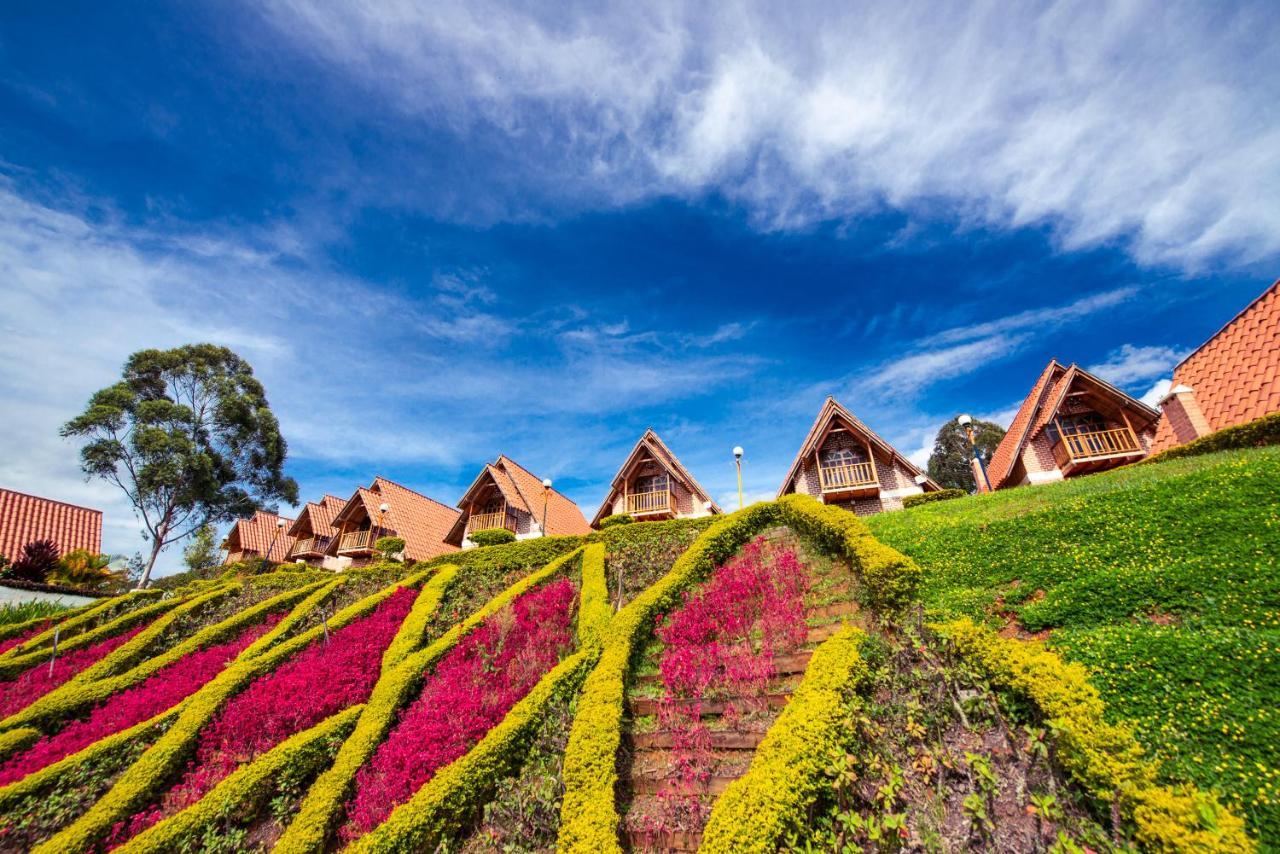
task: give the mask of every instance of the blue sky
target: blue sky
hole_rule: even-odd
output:
[[[1274,4],[975,4],[945,13],[932,4],[801,4],[780,15],[767,4],[640,4],[621,10],[568,2],[545,12],[499,3],[222,3],[5,3],[0,18],[0,485],[105,508],[109,551],[137,550],[138,528],[118,494],[79,477],[75,450],[55,431],[137,348],[211,339],[237,349],[257,368],[291,445],[289,468],[310,498],[386,475],[452,504],[483,462],[505,452],[558,485],[591,515],[631,443],[653,425],[722,504],[733,503],[732,446],[745,445],[748,495],[771,496],[825,395],[834,394],[904,452],[922,460],[939,424],[963,409],[1005,421],[1049,358],[1081,362],[1140,396],[1280,273],[1280,69],[1267,55],[1280,38],[1280,13]]]

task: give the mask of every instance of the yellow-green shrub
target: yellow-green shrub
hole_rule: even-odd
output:
[[[488,617],[513,601],[526,591],[563,571],[582,555],[580,548],[555,560],[542,569],[515,583],[428,646],[410,655],[380,677],[351,735],[344,743],[331,767],[318,778],[305,797],[295,818],[278,841],[275,851],[281,854],[292,852],[314,852],[322,850],[349,794],[355,775],[387,735],[399,710],[421,687],[426,672],[461,639],[481,625]]]
[[[277,779],[286,772],[293,774],[317,771],[328,757],[327,743],[334,738],[346,738],[364,707],[360,704],[349,708],[286,740],[253,762],[240,767],[189,808],[154,825],[117,850],[124,854],[190,850],[207,830],[219,828],[231,817],[255,816],[274,792]]]
[[[0,734],[0,761],[4,760],[15,753],[24,750],[40,738],[41,731],[28,727],[9,730]]]
[[[731,784],[714,805],[704,832],[700,850],[712,854],[742,852],[769,854],[778,850],[787,832],[801,820],[829,782],[824,773],[833,751],[840,749],[846,716],[845,692],[868,676],[858,651],[863,632],[847,625],[816,649],[799,687],[762,741],[746,774]]]
[[[933,629],[953,643],[960,655],[984,673],[995,687],[1013,692],[1036,706],[1056,731],[1057,757],[1064,770],[1098,802],[1116,802],[1124,815],[1134,823],[1134,838],[1144,851],[1172,851],[1237,852],[1254,850],[1254,844],[1245,832],[1243,821],[1223,807],[1213,795],[1191,787],[1168,788],[1156,785],[1156,765],[1143,760],[1142,751],[1129,728],[1104,721],[1104,702],[1087,679],[1087,671],[1079,664],[1067,663],[1037,642],[1007,640],[967,619],[935,625]]]
[[[416,599],[412,608],[383,655],[381,669],[384,673],[404,659],[421,645],[428,624],[458,572],[457,565],[449,564],[435,570]]]
[[[30,652],[52,642],[56,630],[61,642],[74,636],[75,630],[114,610],[136,607],[139,603],[154,600],[162,596],[162,591],[144,590],[131,592],[90,604],[54,618],[54,624],[29,640],[0,654],[0,662],[7,661],[13,658]],[[22,626],[38,624],[38,620],[8,628],[25,630]],[[21,631],[13,631],[0,637],[11,637]]]
[[[605,546],[601,543],[590,543],[583,547],[581,604],[578,619],[578,634],[580,643],[583,647],[600,644],[604,632],[613,616],[613,609],[610,603],[605,572]]]

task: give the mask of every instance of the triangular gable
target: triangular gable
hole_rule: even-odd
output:
[[[988,468],[988,474],[993,488],[999,489],[1008,478],[1021,455],[1022,448],[1035,421],[1035,417],[1044,398],[1067,370],[1055,360],[1051,360],[1037,380],[1031,391],[1021,404],[1005,435],[993,453]]]
[[[308,522],[313,535],[322,536],[330,536],[333,522],[338,513],[344,508],[346,501],[334,495],[325,494],[319,502],[307,502],[287,532],[294,537],[301,535],[303,523]]]
[[[547,535],[586,535],[592,530],[577,504],[554,488],[549,491],[546,509],[547,521]],[[508,457],[501,456],[495,464],[509,477],[535,519],[541,522],[542,506],[541,498],[544,489],[540,478]]]
[[[684,485],[693,494],[700,504],[711,503],[713,514],[720,514],[722,510],[681,463],[675,455],[652,428],[648,428],[637,442],[612,479],[610,490],[590,524],[595,527],[607,515],[606,511],[612,507],[621,491],[626,475],[646,452],[673,477]]]
[[[828,396],[797,454],[777,493],[779,497],[785,495],[801,472],[804,460],[815,452],[826,437],[835,421],[841,421],[845,427],[861,437],[884,456],[899,462],[915,476],[926,474],[872,430],[832,396]],[[931,490],[941,489],[937,483],[926,476],[926,489]]]
[[[1136,399],[1099,377],[1073,364],[1046,397],[1046,402],[1030,434],[1032,438],[1055,418],[1069,395],[1076,389],[1083,387],[1109,400],[1118,408],[1137,419],[1133,427],[1138,432],[1142,432],[1159,418],[1159,411]]]
[[[292,549],[294,538],[286,532],[295,520],[257,509],[252,517],[239,519],[232,527],[222,544],[222,548],[230,552],[254,551],[259,556],[266,555],[269,560],[275,562],[282,562]],[[285,531],[281,532],[277,524],[280,520],[285,522]]]

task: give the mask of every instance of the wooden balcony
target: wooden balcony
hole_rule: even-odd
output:
[[[295,557],[314,556],[319,556],[323,554],[327,548],[330,542],[330,537],[313,536],[297,540],[290,554]]]
[[[837,465],[820,465],[819,470],[822,493],[823,497],[840,498],[868,497],[878,494],[879,485],[874,463],[869,461],[865,462]]]
[[[473,514],[468,518],[467,529],[468,534],[478,531],[499,528],[503,528],[515,533],[517,528],[515,515],[507,508],[495,512],[478,514]]]
[[[1140,458],[1145,455],[1145,451],[1132,430],[1126,427],[1098,431],[1063,435],[1053,447],[1054,458],[1064,476],[1109,468]]]
[[[367,553],[372,551],[378,536],[376,531],[372,529],[347,532],[341,535],[338,548],[338,553]]]
[[[649,492],[633,493],[626,495],[626,513],[631,516],[656,517],[660,516],[673,517],[675,512],[674,499],[669,489]]]

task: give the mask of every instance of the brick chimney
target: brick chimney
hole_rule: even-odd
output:
[[[1184,444],[1213,431],[1202,411],[1196,399],[1194,390],[1187,385],[1179,384],[1172,389],[1160,403],[1163,414],[1173,432],[1178,444]]]

